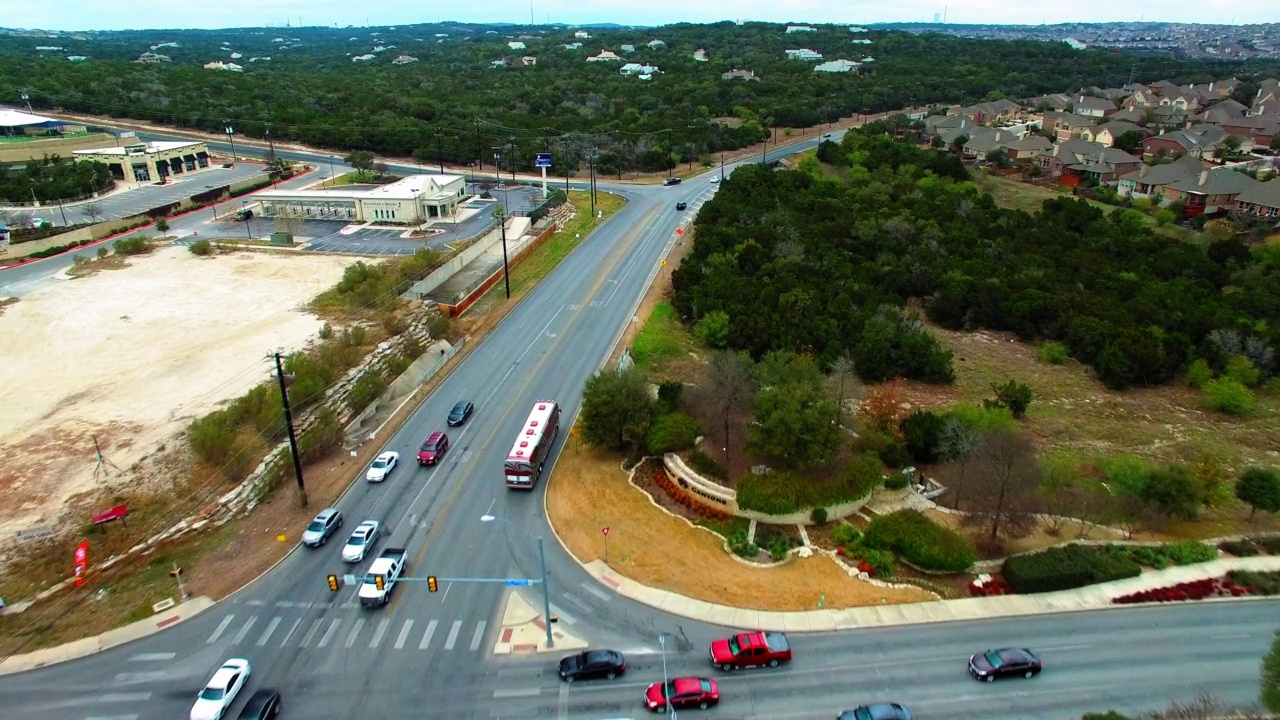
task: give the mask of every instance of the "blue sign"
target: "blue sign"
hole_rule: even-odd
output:
[[[511,587],[526,587],[531,585],[532,581],[528,579],[508,579],[505,583],[506,586]]]
[[[535,167],[542,168],[548,168],[552,166],[552,157],[550,153],[536,153],[535,160]]]

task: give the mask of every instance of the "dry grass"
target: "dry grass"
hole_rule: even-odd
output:
[[[933,599],[922,590],[881,588],[848,576],[835,562],[821,555],[806,559],[793,558],[774,568],[752,568],[727,555],[721,537],[657,509],[646,494],[629,484],[615,454],[583,447],[574,434],[566,442],[547,489],[548,518],[562,541],[581,563],[604,558],[604,540],[600,528],[609,527],[608,563],[615,571],[640,583],[710,602],[762,610],[795,611],[815,609],[824,596],[823,608],[839,608],[879,604],[917,602]]]

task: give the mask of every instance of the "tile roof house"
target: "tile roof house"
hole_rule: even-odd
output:
[[[1122,107],[1127,108],[1139,108],[1154,107],[1160,105],[1160,98],[1154,93],[1144,87],[1144,88],[1134,91],[1125,98],[1122,103]]]
[[[1194,119],[1204,122],[1215,124],[1219,124],[1244,117],[1248,108],[1233,100],[1228,100],[1212,106],[1195,115]]]
[[[1165,204],[1180,201],[1184,203],[1184,216],[1191,217],[1203,214],[1215,215],[1234,208],[1238,195],[1261,183],[1246,175],[1229,168],[1204,169],[1198,176],[1176,181],[1161,188],[1161,197]]]
[[[1133,171],[1120,176],[1118,192],[1127,197],[1146,197],[1158,202],[1161,198],[1161,188],[1172,183],[1197,177],[1205,170],[1205,166],[1197,157],[1182,157],[1171,163],[1152,166],[1144,165]]]
[[[705,50],[706,49],[697,49],[693,54],[693,60],[701,62],[707,62],[709,59]]]
[[[509,49],[514,50],[522,50],[526,49],[525,43],[520,41],[509,41],[507,44]]]
[[[1005,99],[980,103],[960,109],[957,114],[969,117],[976,123],[980,124],[999,121],[1016,119],[1022,112],[1022,107],[1016,103]]]
[[[929,137],[955,130],[972,130],[977,124],[967,117],[956,115],[935,115],[924,118],[926,128],[924,134]]]
[[[976,126],[969,132],[969,139],[963,144],[963,156],[967,159],[980,159],[985,157],[987,153],[1000,149],[1003,143],[1018,139],[1014,133],[989,128],[982,126]]]
[[[651,49],[661,49],[666,47],[666,43],[659,39],[655,39],[646,44]]]
[[[1068,105],[1073,105],[1073,97],[1062,93],[1056,93],[1037,97],[1031,99],[1027,103],[1033,108],[1040,109],[1045,108],[1060,111],[1064,111]]]
[[[1019,139],[1006,142],[1001,145],[1010,160],[1016,163],[1027,161],[1032,161],[1044,154],[1051,153],[1054,147],[1054,143],[1042,135],[1036,134],[1031,134]]]
[[[1147,109],[1137,108],[1123,108],[1108,116],[1108,120],[1129,122],[1140,125],[1145,125],[1148,117]]]
[[[756,75],[754,71],[733,69],[722,74],[721,77],[724,80],[734,80],[757,81],[761,78]]]
[[[1265,146],[1269,145],[1273,137],[1280,133],[1280,114],[1267,114],[1269,115],[1252,116],[1231,120],[1223,123],[1219,126],[1227,132],[1234,135],[1239,135],[1254,142]]]
[[[235,63],[224,63],[220,61],[215,61],[204,64],[204,69],[219,70],[237,72],[243,72],[243,67]]]
[[[620,51],[626,53],[631,53],[635,52],[635,46],[631,44],[624,44],[620,46]]]
[[[1091,117],[1102,117],[1113,114],[1118,109],[1112,100],[1084,95],[1079,95],[1074,104],[1074,112],[1079,115]]]
[[[862,66],[861,64],[853,61],[842,59],[838,59],[818,64],[814,68],[814,72],[841,73],[855,71]]]
[[[147,51],[142,53],[134,62],[141,63],[171,62],[171,57],[167,55]]]
[[[1245,215],[1268,218],[1280,218],[1280,178],[1274,178],[1266,182],[1260,183],[1240,193],[1236,198],[1236,210]]]
[[[1138,169],[1141,165],[1141,160],[1118,149],[1106,147],[1099,143],[1076,139],[1057,143],[1049,153],[1041,154],[1038,158],[1039,165],[1049,176],[1061,176],[1063,183],[1074,185],[1086,180],[1102,184],[1115,184],[1120,176]]]
[[[598,55],[588,57],[586,62],[620,61],[621,61],[621,57],[609,50],[602,49]]]
[[[784,51],[785,55],[788,59],[808,61],[819,61],[823,59],[822,54],[810,49],[788,49]]]
[[[400,65],[413,63],[418,62],[418,58],[412,56],[406,55],[401,55],[394,59],[392,62],[393,65]]]
[[[1081,134],[1082,138],[1100,143],[1107,147],[1114,147],[1116,139],[1127,132],[1137,132],[1145,139],[1149,134],[1145,129],[1133,123],[1117,120],[1113,120],[1085,130]]]
[[[523,66],[535,66],[537,63],[537,58],[534,56],[522,56],[521,61]]]
[[[1180,157],[1187,156],[1195,158],[1201,158],[1212,143],[1199,134],[1188,130],[1176,130],[1152,136],[1144,140],[1142,146],[1144,153],[1150,155],[1166,155],[1172,157]]]
[[[1053,130],[1058,141],[1068,140],[1078,138],[1088,129],[1095,126],[1096,118],[1082,116],[1072,113],[1057,119],[1053,126]]]

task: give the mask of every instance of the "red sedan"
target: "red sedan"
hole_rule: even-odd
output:
[[[716,681],[706,678],[690,677],[672,679],[665,683],[655,683],[647,688],[644,698],[646,706],[649,710],[665,714],[670,706],[679,709],[694,707],[705,709],[718,703],[719,699],[718,687]]]

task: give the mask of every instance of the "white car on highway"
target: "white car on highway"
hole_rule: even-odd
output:
[[[399,456],[398,452],[388,451],[382,453],[375,459],[366,474],[366,480],[369,482],[381,482],[387,478],[398,464]]]
[[[195,703],[190,712],[190,720],[221,720],[241,690],[245,687],[250,671],[250,664],[246,659],[233,658],[227,660],[214,674],[205,687],[199,694]]]
[[[376,543],[380,535],[380,523],[369,519],[357,526],[342,550],[342,560],[351,563],[361,562],[366,556],[368,552]]]

